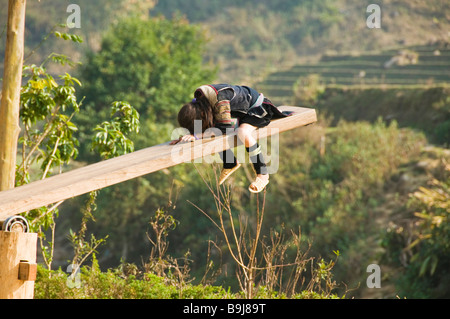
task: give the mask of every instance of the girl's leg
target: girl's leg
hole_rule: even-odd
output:
[[[246,123],[242,123],[239,127],[237,133],[238,138],[243,142],[246,148],[250,147],[256,144],[257,143],[256,139],[252,136],[252,134],[256,129],[256,127]]]
[[[237,134],[239,138],[244,144],[248,153],[249,153],[250,159],[254,167],[257,174],[257,177],[264,181],[268,181],[269,177],[266,165],[261,149],[256,140],[252,135],[256,128],[256,127],[246,123],[242,123],[239,127]]]
[[[230,169],[236,166],[237,164],[237,160],[234,155],[233,150],[232,152],[231,148],[220,153],[220,156],[223,162],[223,168],[226,169]]]
[[[227,150],[220,153],[220,156],[223,162],[223,168],[221,173],[219,177],[219,185],[220,185],[226,181],[230,175],[236,171],[240,166],[240,165],[237,161],[232,150],[230,149]]]

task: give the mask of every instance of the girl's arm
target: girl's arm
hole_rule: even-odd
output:
[[[171,141],[169,144],[169,145],[173,145],[182,142],[180,143],[192,142],[197,139],[192,135],[185,135],[183,136],[182,136],[176,140]]]
[[[208,138],[214,137],[221,134],[220,130],[216,129],[209,129],[207,130],[203,133],[197,133],[192,135],[190,134],[182,136],[176,140],[171,141],[169,145],[173,145],[182,142],[180,143],[192,142],[199,139]]]

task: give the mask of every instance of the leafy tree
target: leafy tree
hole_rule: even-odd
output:
[[[77,129],[76,125],[71,121],[73,116],[79,112],[80,104],[75,95],[75,84],[82,85],[79,81],[67,73],[59,77],[63,80],[63,84],[58,84],[52,76],[46,72],[44,66],[25,66],[26,77],[30,77],[28,81],[22,88],[21,95],[21,108],[20,117],[24,127],[24,133],[20,141],[22,145],[22,162],[17,171],[19,185],[29,181],[29,168],[34,160],[41,160],[42,179],[47,177],[50,168],[67,163],[77,155],[78,141],[74,138],[74,133]],[[43,131],[38,130],[38,123],[42,125]]]
[[[84,98],[84,111],[80,113],[80,129],[78,134],[80,142],[80,160],[92,162],[104,159],[103,153],[121,149],[129,152],[128,142],[116,128],[121,125],[132,124],[133,115],[127,123],[121,121],[119,125],[117,114],[126,114],[130,112],[123,103],[120,111],[108,108],[115,100],[126,101],[139,112],[140,131],[132,133],[135,149],[151,146],[168,140],[176,122],[176,116],[181,105],[192,98],[193,91],[197,86],[211,81],[215,73],[215,68],[203,64],[203,51],[206,40],[205,35],[198,26],[189,25],[184,19],[167,20],[162,18],[149,19],[134,17],[120,20],[104,33],[100,51],[89,54],[79,72],[79,77],[84,84],[78,95]],[[148,211],[154,211],[167,201],[173,183],[180,184],[179,180],[187,179],[186,166],[182,166],[119,184],[102,190],[97,197],[96,223],[88,227],[98,236],[108,236],[108,258],[102,259],[115,264],[120,260],[137,259],[142,256],[142,252],[148,249],[149,241],[141,240],[149,221]],[[75,212],[75,206],[82,205],[81,199],[76,199],[68,210]],[[91,152],[92,141],[99,156]],[[93,140],[91,134],[93,128],[96,133]],[[124,127],[119,130],[124,131],[128,127]],[[103,121],[101,125],[96,124]]]
[[[136,108],[143,117],[147,117],[153,121],[162,122],[173,119],[181,104],[186,102],[192,95],[194,87],[212,79],[215,72],[213,67],[204,66],[202,56],[205,43],[205,36],[198,26],[189,25],[184,19],[167,20],[162,18],[144,19],[132,17],[121,20],[109,29],[103,37],[100,52],[89,54],[80,74],[85,86],[81,93],[86,96],[86,105],[97,112],[102,110],[113,101],[118,100],[127,101]]]
[[[20,151],[19,162],[16,169],[16,185],[20,186],[37,179],[44,179],[53,174],[61,173],[63,168],[78,157],[79,140],[77,135],[78,127],[74,119],[80,112],[83,101],[76,96],[76,89],[82,86],[81,82],[67,72],[56,78],[45,68],[50,61],[62,65],[75,66],[71,59],[64,55],[52,53],[38,66],[33,64],[24,66],[24,77],[26,81],[21,90],[21,101],[20,119],[23,129],[19,139]],[[104,158],[111,158],[134,150],[134,144],[130,138],[130,134],[139,132],[139,115],[133,107],[125,102],[112,102],[111,122],[105,121],[94,128],[98,133],[94,136],[91,149],[96,151]],[[39,234],[40,243],[44,261],[50,270],[52,264],[55,241],[55,219],[58,215],[61,202],[46,206],[26,212],[26,218],[30,221],[31,229]],[[93,235],[89,244],[85,239],[86,225],[88,220],[93,219],[91,212],[95,207],[96,192],[92,193],[84,211],[81,229],[79,233],[70,232],[70,238],[74,243],[75,253],[74,262],[81,264],[80,260],[85,260],[104,239],[97,240]],[[46,40],[51,34],[58,38],[78,43],[82,42],[81,37],[68,33],[52,30],[45,38]],[[51,238],[47,240],[46,233],[50,228]]]
[[[129,153],[134,151],[134,142],[126,135],[131,134],[138,134],[140,125],[139,118],[139,114],[129,103],[123,102],[113,102],[111,108],[111,114],[112,122],[105,121],[94,128],[97,133],[93,138],[92,143],[92,149],[97,151],[103,159],[110,158]]]
[[[44,64],[50,59],[59,63],[64,63],[68,61],[67,57],[52,55],[39,66],[34,65],[24,66],[24,77],[28,79],[21,89],[21,103],[20,120],[23,127],[23,132],[19,139],[20,158],[16,168],[16,186],[26,184],[35,179],[44,179],[50,175],[55,168],[60,173],[64,165],[77,157],[79,143],[74,134],[78,129],[71,119],[80,111],[81,102],[76,97],[76,87],[81,85],[80,81],[67,73],[59,76],[59,81],[47,72]],[[52,263],[54,246],[55,224],[55,218],[58,214],[58,207],[61,202],[55,204],[30,211],[26,213],[31,226],[32,230],[38,233],[45,263],[50,268]],[[51,240],[45,243],[45,232],[49,227],[51,231]]]

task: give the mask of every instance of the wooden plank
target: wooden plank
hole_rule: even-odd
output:
[[[54,203],[131,179],[182,163],[187,162],[213,154],[235,146],[237,138],[234,133],[214,138],[199,140],[192,143],[169,145],[169,142],[147,148],[128,154],[93,164],[37,181],[6,191],[0,192],[0,221],[12,215]],[[289,106],[281,106],[280,110],[293,112],[291,116],[273,121],[265,128],[255,131],[258,139],[317,122],[316,113],[314,109]]]

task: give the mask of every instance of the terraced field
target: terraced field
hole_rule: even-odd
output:
[[[263,92],[277,104],[287,104],[292,103],[293,89],[299,78],[314,74],[319,75],[322,83],[328,86],[361,86],[365,87],[392,86],[413,86],[440,85],[450,83],[450,45],[445,46],[412,46],[399,49],[394,49],[376,53],[372,52],[356,55],[324,55],[318,63],[312,64],[295,65],[288,70],[281,71],[270,74],[264,81],[256,85],[257,89]]]

